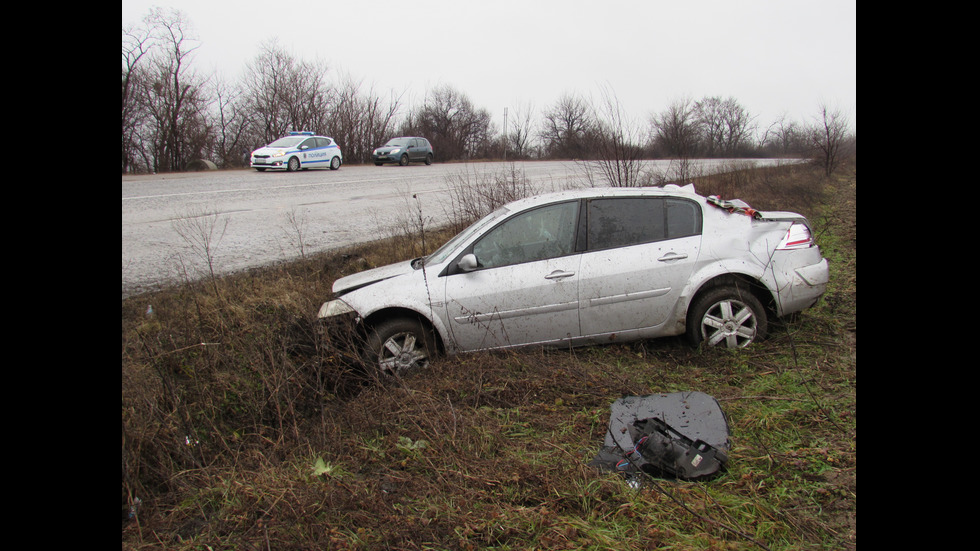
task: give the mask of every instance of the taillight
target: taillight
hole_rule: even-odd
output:
[[[809,229],[805,224],[799,223],[793,223],[777,247],[777,250],[789,250],[809,248],[814,245],[813,239]]]

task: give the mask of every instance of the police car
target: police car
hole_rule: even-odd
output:
[[[250,166],[258,171],[273,170],[285,170],[290,172],[312,168],[329,168],[333,170],[339,169],[342,163],[342,154],[340,148],[332,138],[316,135],[312,132],[290,132],[289,135],[252,152]]]

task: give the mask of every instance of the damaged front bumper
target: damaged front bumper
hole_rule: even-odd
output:
[[[318,318],[322,319],[336,317],[356,312],[352,307],[342,300],[336,299],[324,303],[318,311]]]
[[[318,322],[325,347],[331,349],[342,356],[357,360],[359,351],[363,342],[363,337],[360,317],[354,309],[341,300],[332,300],[323,304],[318,313]]]

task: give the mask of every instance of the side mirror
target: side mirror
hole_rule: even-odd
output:
[[[469,272],[473,271],[478,268],[478,261],[475,255],[470,253],[463,256],[457,264],[457,266],[461,272]]]

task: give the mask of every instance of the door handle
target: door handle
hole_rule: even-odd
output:
[[[685,253],[680,254],[672,252],[670,252],[665,255],[659,258],[658,257],[658,261],[664,262],[684,259],[689,256]]]
[[[560,270],[556,270],[545,276],[545,279],[558,280],[576,275],[574,272],[567,272]]]

